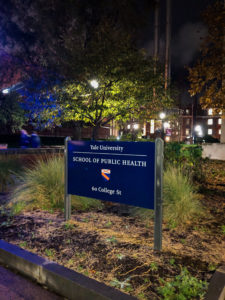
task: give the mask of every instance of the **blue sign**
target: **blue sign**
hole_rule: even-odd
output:
[[[86,141],[68,141],[68,153],[67,157],[68,173],[68,194],[71,194],[109,201],[116,202],[147,208],[154,209],[155,181],[155,143],[151,142],[120,142]]]

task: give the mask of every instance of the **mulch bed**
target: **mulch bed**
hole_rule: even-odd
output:
[[[199,279],[209,281],[216,268],[220,265],[225,264],[225,233],[222,226],[225,225],[225,176],[217,176],[218,168],[224,169],[225,163],[217,165],[210,165],[210,169],[206,173],[206,182],[201,188],[202,202],[207,212],[198,222],[192,223],[184,230],[179,228],[171,229],[167,224],[163,224],[163,249],[161,253],[153,251],[153,220],[143,220],[132,216],[119,205],[109,205],[102,210],[85,212],[77,211],[72,213],[71,221],[65,222],[62,212],[49,213],[38,210],[24,213],[11,217],[6,211],[2,210],[0,216],[0,225],[1,239],[17,245],[97,280],[116,287],[141,299],[161,299],[157,289],[162,283],[162,279],[169,280],[180,273],[185,266],[192,275]],[[7,201],[7,195],[0,194],[0,203]],[[209,168],[209,164],[204,168]]]

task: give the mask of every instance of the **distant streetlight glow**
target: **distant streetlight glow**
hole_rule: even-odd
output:
[[[9,89],[3,89],[2,92],[4,94],[8,94],[9,93]]]
[[[165,130],[166,129],[170,127],[170,126],[169,122],[165,122],[164,125]]]
[[[198,135],[199,136],[203,136],[203,134],[202,127],[200,125],[196,125],[194,129],[196,131]]]
[[[159,115],[160,119],[164,119],[166,116],[167,115],[163,112],[162,111]]]
[[[93,88],[97,89],[99,85],[98,81],[96,80],[92,80],[90,83]]]

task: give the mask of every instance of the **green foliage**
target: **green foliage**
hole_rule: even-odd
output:
[[[8,133],[12,133],[16,131],[21,129],[25,122],[25,115],[23,110],[20,106],[18,99],[18,95],[15,93],[11,93],[7,95],[2,95],[4,94],[0,93],[0,108],[1,106],[0,113],[0,130],[2,134],[4,132]]]
[[[203,299],[205,293],[208,285],[208,283],[204,281],[198,279],[192,276],[191,275],[186,268],[183,268],[180,274],[176,276],[172,281],[166,282],[162,279],[163,286],[158,288],[158,290],[159,294],[163,296],[163,299],[168,300],[178,300],[199,299]]]
[[[203,38],[203,42],[201,46],[201,52],[199,58],[193,67],[189,69],[190,92],[191,96],[198,94],[200,95],[200,103],[205,108],[215,108],[217,111],[225,108],[224,78],[224,59],[225,55],[224,38],[225,16],[225,7],[223,1],[216,1],[213,5],[209,6],[204,13],[204,20],[208,28],[208,32],[207,36]]]
[[[8,155],[6,156],[2,155],[1,157],[0,155],[0,191],[3,192],[7,191],[10,185],[14,184],[15,182],[15,173],[17,173],[21,171],[22,170],[22,166],[18,158],[19,157],[13,156]]]
[[[38,160],[34,166],[30,168],[26,168],[20,177],[19,175],[20,183],[14,191],[11,196],[11,200],[9,204],[11,206],[14,213],[19,213],[23,209],[34,209],[36,208],[48,210],[57,209],[63,209],[64,205],[64,161],[62,157],[56,156],[51,157],[47,157],[46,159],[42,159]],[[72,196],[72,208],[84,210],[89,209],[92,207],[97,207],[101,206],[101,202],[97,200],[82,197]]]
[[[164,214],[165,218],[171,227],[184,226],[190,222],[194,218],[198,216],[202,213],[202,209],[199,200],[199,196],[195,191],[187,176],[183,174],[182,169],[172,166],[168,166],[164,174],[164,187],[163,191],[164,205]]]
[[[116,287],[120,289],[124,289],[125,291],[125,288],[128,292],[127,288],[131,288],[131,284],[129,283],[130,279],[129,277],[123,281],[119,281],[117,278],[113,279],[110,283],[111,286]]]
[[[180,168],[187,176],[191,178],[196,180],[201,181],[205,178],[204,177],[202,169],[202,147],[197,145],[188,145],[176,142],[174,142],[166,144],[165,149],[164,155],[165,159],[165,168],[166,168],[172,164],[173,165]]]
[[[224,236],[225,234],[225,225],[222,225],[221,227],[221,231]]]

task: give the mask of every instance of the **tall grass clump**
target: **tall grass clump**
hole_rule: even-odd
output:
[[[167,167],[164,173],[164,186],[163,190],[164,204],[164,215],[165,219],[168,223],[174,227],[183,225],[185,226],[202,213],[202,208],[199,200],[199,196],[196,192],[193,186],[188,177],[184,174],[180,168],[171,165]]]
[[[15,173],[19,173],[22,169],[22,164],[21,164],[19,159],[18,156],[8,155],[1,155],[0,158],[0,192],[6,192],[8,189],[10,185],[14,184],[15,180]]]
[[[52,157],[46,157],[38,160],[34,166],[27,168],[25,168],[24,172],[20,177],[20,183],[15,190],[11,196],[10,206],[11,206],[14,213],[17,213],[25,209],[42,209],[46,210],[59,209],[63,209],[64,205],[64,159],[59,156],[54,156]],[[72,196],[72,207],[85,210],[91,207],[99,206],[101,202],[97,200],[89,199],[82,197]]]

